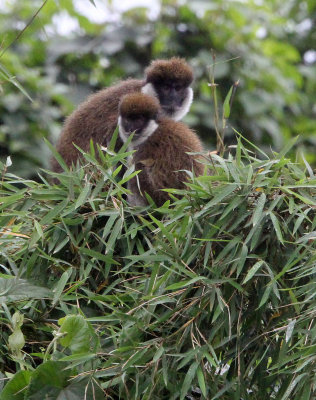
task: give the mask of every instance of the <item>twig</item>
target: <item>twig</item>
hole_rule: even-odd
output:
[[[34,15],[33,15],[31,19],[27,24],[18,34],[12,42],[5,48],[3,50],[0,55],[0,59],[6,51],[20,38],[28,27],[32,24],[34,20],[48,1],[49,0],[45,0],[44,2]]]

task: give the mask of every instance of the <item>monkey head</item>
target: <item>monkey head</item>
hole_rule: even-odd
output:
[[[134,133],[133,139],[131,143],[132,147],[135,148],[147,140],[147,138],[151,136],[158,127],[157,121],[160,108],[158,100],[151,96],[137,92],[123,96],[119,106],[119,116],[118,120],[119,130],[119,134],[123,142],[126,142],[130,134]]]
[[[189,111],[193,98],[193,91],[190,86],[193,80],[193,73],[191,68],[184,59],[174,57],[169,60],[154,60],[151,64],[145,71],[146,78],[146,82],[142,89],[142,92],[149,95],[157,97],[160,103],[163,114],[177,121],[181,119]]]

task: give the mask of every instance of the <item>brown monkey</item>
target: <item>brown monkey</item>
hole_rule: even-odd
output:
[[[167,192],[160,189],[169,188],[184,189],[186,186],[185,182],[189,176],[184,170],[194,171],[195,175],[202,175],[204,170],[203,165],[198,160],[198,155],[187,154],[187,152],[200,152],[204,149],[197,135],[184,124],[163,116],[161,116],[159,104],[155,98],[141,93],[134,93],[123,97],[119,109],[119,135],[124,143],[132,132],[135,132],[130,147],[136,151],[133,157],[136,170],[142,170],[137,176],[128,182],[128,188],[133,193],[128,198],[130,205],[147,205],[145,193],[146,191],[159,207],[170,198]]]
[[[183,59],[174,57],[169,60],[154,60],[145,71],[145,79],[141,80],[129,79],[109,88],[104,89],[92,95],[73,112],[66,120],[56,147],[68,166],[75,162],[80,156],[80,152],[72,145],[74,143],[85,151],[89,150],[90,138],[95,143],[107,146],[117,125],[118,115],[118,109],[120,100],[124,95],[135,92],[143,92],[157,98],[161,106],[162,113],[176,120],[181,119],[189,110],[193,97],[193,92],[190,86],[193,80],[193,73],[191,68]],[[52,159],[52,170],[61,172],[61,168],[55,159]],[[118,150],[122,145],[120,138],[115,146]]]

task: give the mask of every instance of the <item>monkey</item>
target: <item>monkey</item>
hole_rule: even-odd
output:
[[[119,104],[122,96],[135,92],[142,92],[155,98],[159,101],[162,113],[177,121],[183,118],[190,108],[193,98],[193,91],[190,86],[193,81],[193,71],[183,58],[174,57],[168,60],[154,60],[145,70],[145,80],[129,79],[91,95],[66,119],[56,146],[57,150],[61,155],[68,167],[80,157],[80,152],[73,146],[73,142],[84,151],[88,151],[90,146],[90,138],[93,142],[104,146],[108,146],[117,125]],[[51,163],[51,169],[55,172],[63,171],[56,159],[52,158]],[[117,151],[123,145],[120,136],[116,143],[115,150]]]
[[[170,198],[168,193],[161,190],[166,188],[185,189],[188,176],[185,170],[193,171],[196,176],[202,175],[204,171],[203,164],[199,162],[199,156],[186,153],[190,152],[199,153],[203,151],[202,143],[196,134],[186,125],[163,115],[160,105],[154,97],[141,93],[133,93],[123,97],[119,106],[119,116],[118,120],[119,134],[124,143],[133,132],[133,136],[129,146],[136,151],[133,155],[133,161],[136,170],[141,170],[140,174],[129,180],[127,188],[133,193],[127,197],[130,205],[143,206],[147,205],[145,193],[146,191],[158,207]]]

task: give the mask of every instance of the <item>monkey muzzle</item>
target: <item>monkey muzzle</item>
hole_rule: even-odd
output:
[[[143,121],[139,122],[137,121],[132,121],[134,122],[129,121],[129,123],[124,126],[125,131],[126,131],[130,136],[133,132],[135,136],[139,135],[141,132],[143,128],[144,130],[144,125]]]
[[[173,105],[164,105],[166,106],[162,106],[162,109],[165,115],[170,116],[168,115],[172,115],[176,112],[181,108],[181,106]]]
[[[183,99],[181,98],[171,97],[166,101],[162,103],[161,104],[162,109],[165,114],[168,115],[172,115],[177,112],[181,109],[183,103]]]

